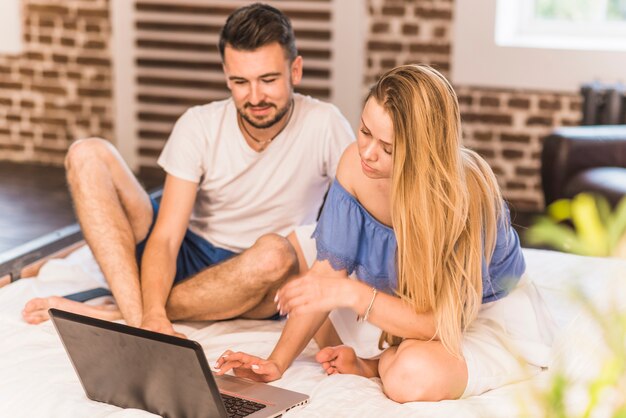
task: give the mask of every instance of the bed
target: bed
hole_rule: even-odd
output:
[[[20,313],[26,301],[34,297],[66,294],[107,285],[87,247],[83,246],[63,259],[54,259],[45,263],[34,278],[24,278],[0,288],[0,417],[147,417],[155,415],[140,410],[124,409],[88,400],[50,321],[37,325],[29,325],[22,321]],[[317,347],[311,343],[275,385],[306,393],[312,397],[308,406],[287,412],[284,417],[456,417],[498,417],[537,416],[541,408],[533,401],[535,392],[548,384],[555,367],[529,379],[478,396],[456,401],[398,404],[387,399],[382,392],[379,380],[347,375],[326,376],[314,360]],[[554,362],[577,384],[571,389],[568,401],[575,408],[583,408],[585,400],[584,385],[598,368],[605,348],[597,328],[577,302],[572,300],[569,289],[576,287],[596,306],[603,309],[614,304],[626,306],[626,261],[575,256],[551,251],[524,249],[529,275],[537,285],[559,327],[553,350]],[[175,325],[176,329],[201,344],[211,364],[227,347],[266,357],[278,339],[282,325],[279,321],[235,320],[211,323],[183,323]]]

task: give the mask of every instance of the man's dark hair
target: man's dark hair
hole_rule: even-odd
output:
[[[279,10],[271,6],[260,3],[256,3],[236,9],[228,18],[220,34],[219,49],[223,61],[226,44],[237,50],[251,51],[277,41],[282,47],[286,57],[292,63],[298,54],[295,44],[295,36],[289,19]]]

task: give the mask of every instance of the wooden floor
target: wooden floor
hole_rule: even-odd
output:
[[[0,253],[16,247],[76,222],[68,189],[66,185],[64,168],[39,165],[0,161]],[[158,186],[159,180],[153,178],[143,179],[142,184],[146,185],[148,190]]]

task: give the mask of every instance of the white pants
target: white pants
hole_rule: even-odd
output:
[[[535,375],[544,368],[548,367],[555,328],[554,322],[534,284],[525,275],[510,294],[499,300],[483,304],[477,317],[464,334],[462,345],[462,352],[468,368],[468,382],[462,397],[477,395],[504,385],[524,380]],[[352,346],[360,357],[368,358],[380,354],[377,345],[381,330],[368,323],[358,323],[354,311],[347,309],[340,309],[330,313],[330,318],[337,332],[345,344]],[[315,240],[310,238],[315,225],[299,227],[295,232],[307,263],[311,266],[316,258]]]

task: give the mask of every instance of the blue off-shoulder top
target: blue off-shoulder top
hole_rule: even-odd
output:
[[[357,278],[386,293],[393,294],[397,287],[396,266],[396,253],[397,243],[393,229],[376,220],[336,179],[330,189],[313,237],[316,241],[318,260],[328,260],[335,270],[347,270],[348,274],[356,273]],[[495,249],[488,267],[484,258],[482,267],[483,295],[482,302],[487,303],[504,297],[514,288],[525,270],[525,263],[517,233],[510,225],[510,214],[507,206],[498,224]]]

